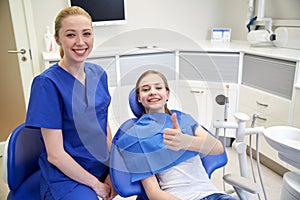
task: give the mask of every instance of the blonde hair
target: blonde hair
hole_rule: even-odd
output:
[[[135,89],[137,97],[138,95],[139,97],[139,87],[140,83],[145,76],[146,78],[146,76],[151,74],[158,75],[163,81],[165,85],[166,90],[169,91],[170,91],[167,79],[166,78],[161,72],[153,70],[148,70],[144,72],[138,79],[136,83]],[[167,105],[165,105],[165,113],[170,114],[171,114],[170,110],[167,107]]]
[[[92,27],[92,19],[90,15],[83,9],[81,7],[75,6],[71,6],[73,7],[68,7],[60,11],[56,17],[55,22],[55,28],[54,26],[55,31],[55,35],[58,39],[59,37],[59,31],[62,27],[62,23],[63,19],[68,18],[66,17],[77,15],[81,15],[87,17],[90,21]],[[60,55],[62,59],[64,55],[64,53],[62,47],[60,47]]]

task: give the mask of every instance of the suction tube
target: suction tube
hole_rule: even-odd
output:
[[[260,181],[260,182],[264,196],[264,199],[267,200],[267,197],[265,189],[262,178],[260,164],[259,145],[258,147],[259,141],[259,134],[256,134],[256,151],[257,169],[258,173]],[[249,150],[250,156],[250,161],[252,173],[253,179],[255,183],[257,182],[255,176],[253,164],[252,146],[252,140],[251,135],[252,137],[251,133],[249,136],[249,140],[250,152]],[[254,113],[252,117],[251,128],[254,128],[257,117],[259,117],[259,115]],[[260,200],[261,198],[259,192],[258,195],[258,199]]]

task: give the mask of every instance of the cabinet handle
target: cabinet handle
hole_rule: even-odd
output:
[[[267,118],[262,117],[258,116],[257,115],[257,119],[264,121],[267,121]]]
[[[202,90],[201,91],[197,90],[192,90],[189,92],[194,93],[201,93],[201,94],[205,92]]]
[[[268,104],[261,103],[257,101],[256,102],[257,104],[264,107],[268,107]]]

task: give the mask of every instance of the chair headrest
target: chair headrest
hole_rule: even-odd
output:
[[[132,111],[134,115],[138,118],[139,118],[143,115],[144,111],[144,108],[141,103],[138,102],[138,100],[135,89],[134,87],[130,92],[129,95],[129,104]]]

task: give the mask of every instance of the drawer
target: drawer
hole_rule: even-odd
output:
[[[259,113],[263,115],[269,116],[275,119],[277,119],[281,121],[288,121],[289,117],[289,113],[291,102],[290,100],[283,98],[252,88],[242,85],[241,84],[240,90],[239,103],[241,106],[244,105],[251,108]]]
[[[251,127],[252,117],[254,114],[258,114],[260,116],[256,119],[255,123],[255,126],[262,126],[266,128],[272,126],[287,126],[288,124],[288,120],[281,120],[257,111],[247,106],[243,105],[239,105],[239,112],[241,112],[247,114],[250,118],[250,119],[247,123],[247,127]]]

